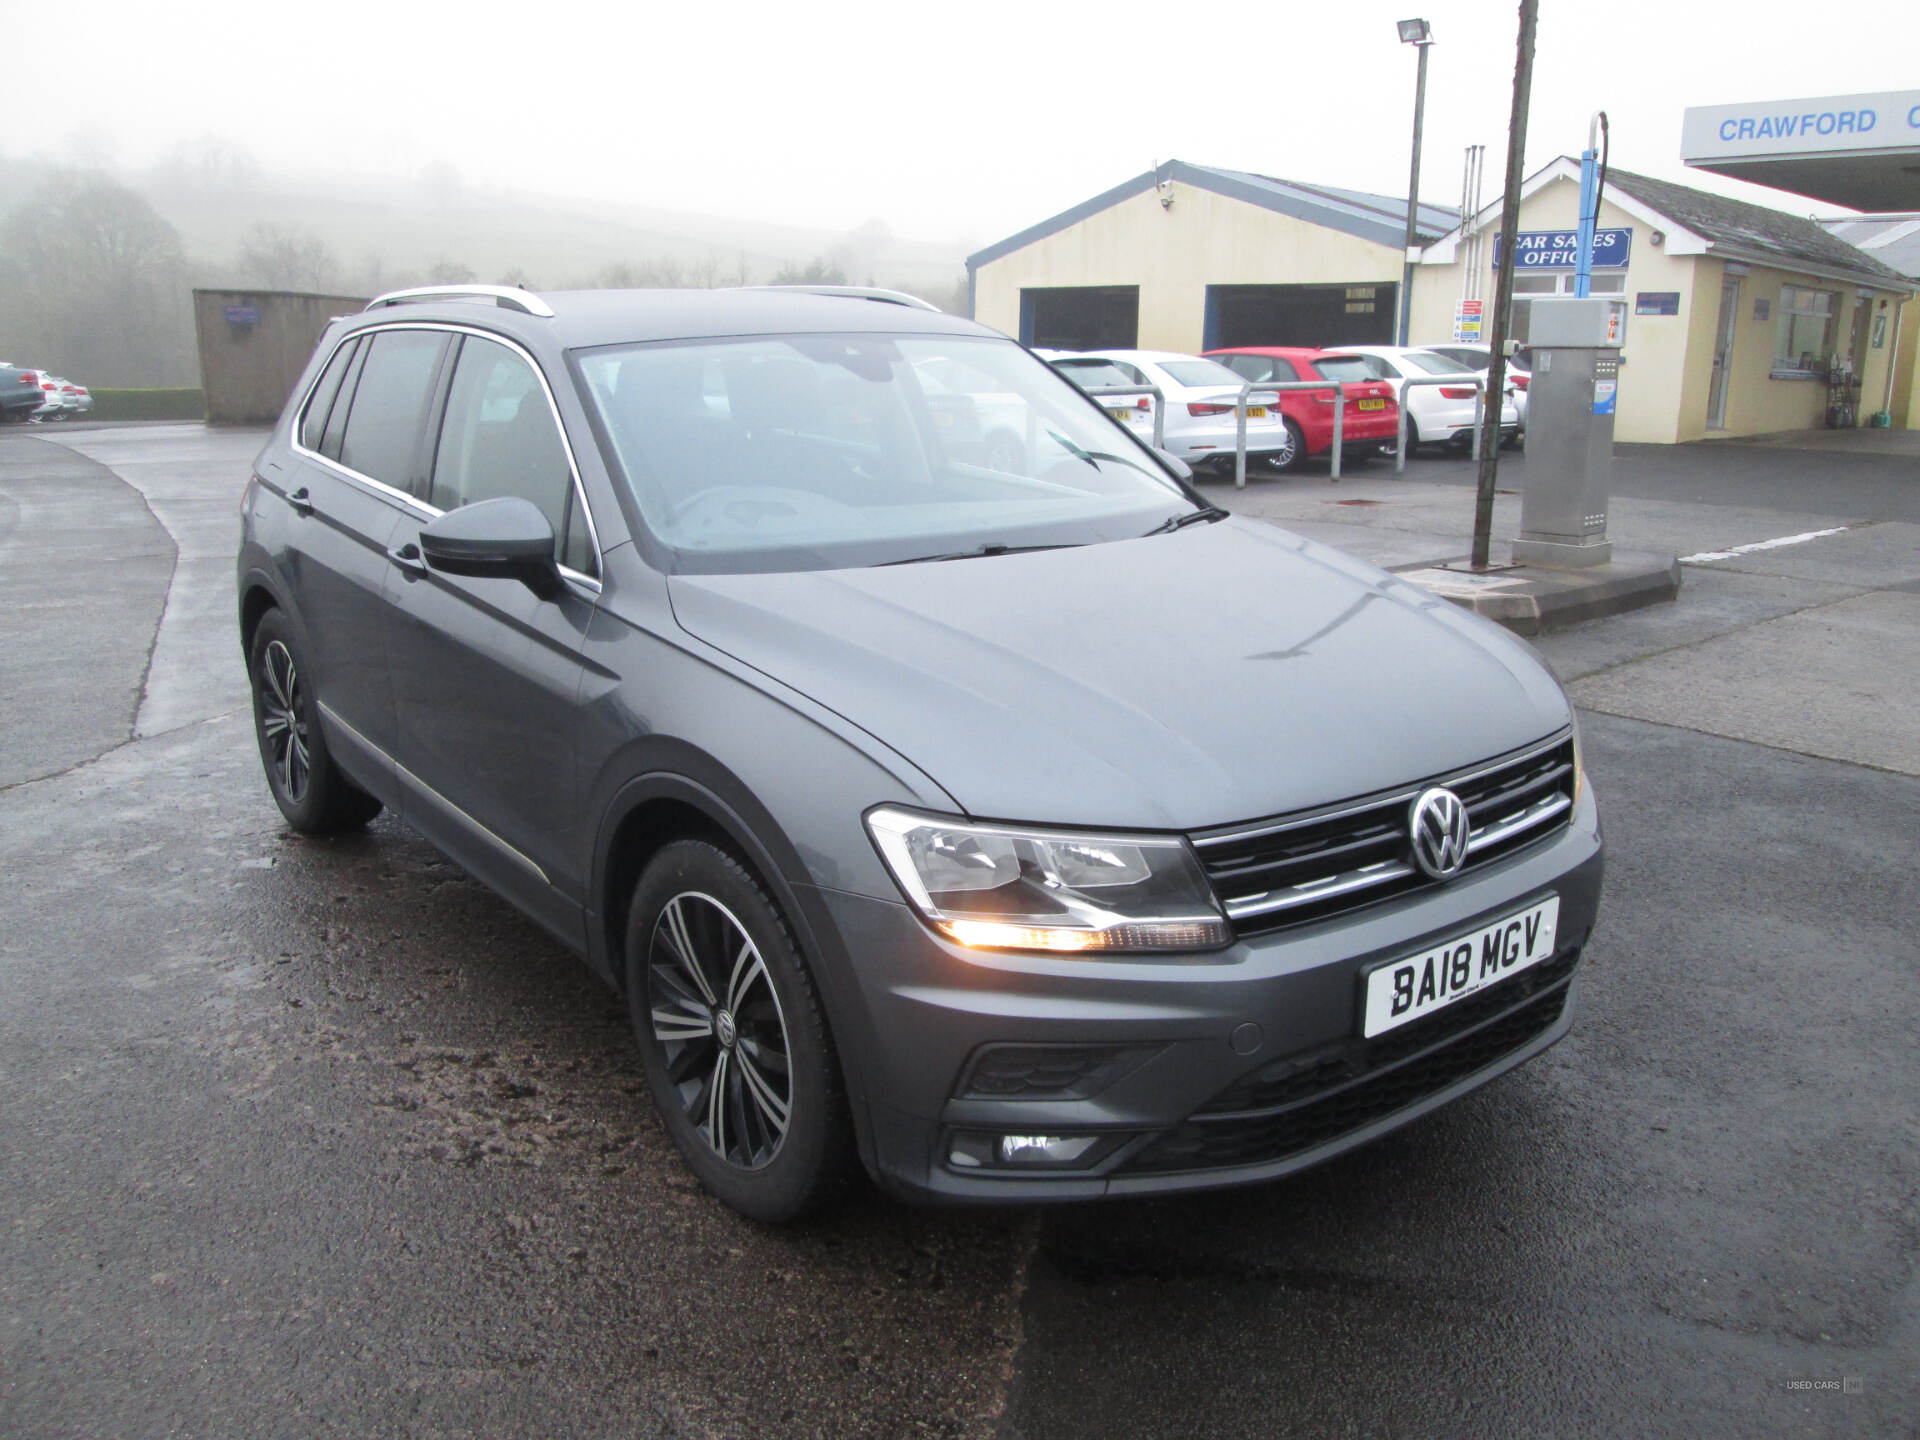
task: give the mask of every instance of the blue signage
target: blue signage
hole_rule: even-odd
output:
[[[226,324],[238,326],[250,326],[257,325],[261,319],[258,305],[248,304],[229,304],[224,307]]]
[[[1577,269],[1578,230],[1518,232],[1516,247],[1519,269]],[[1592,268],[1623,268],[1628,264],[1633,230],[1629,228],[1595,230],[1592,254]],[[1503,236],[1496,232],[1493,250],[1493,266],[1497,268],[1502,264]]]
[[[1680,292],[1638,292],[1636,296],[1635,315],[1677,316],[1679,312]]]

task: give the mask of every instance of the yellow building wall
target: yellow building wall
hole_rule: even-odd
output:
[[[1711,432],[1706,427],[1724,262],[1698,255],[1673,256],[1651,243],[1652,226],[1602,199],[1601,228],[1632,227],[1633,241],[1626,277],[1627,317],[1614,437],[1621,442],[1663,443],[1814,428],[1825,425],[1827,390],[1824,380],[1770,379],[1782,286],[1793,285],[1838,293],[1833,347],[1845,348],[1857,286],[1756,265],[1742,277],[1725,427]],[[1462,264],[1416,266],[1410,339],[1429,344],[1451,336],[1454,307],[1462,292]],[[1545,186],[1521,206],[1520,230],[1573,229],[1577,224],[1578,184],[1559,178]],[[1859,422],[1881,406],[1892,342],[1887,349],[1866,351]],[[1672,316],[1633,315],[1634,297],[1641,292],[1678,292],[1679,314]],[[1490,237],[1483,251],[1482,297],[1491,309],[1495,285]],[[1767,301],[1767,319],[1755,319],[1754,300]]]
[[[1718,274],[1701,278],[1698,257],[1672,257],[1650,243],[1651,226],[1602,199],[1599,228],[1633,228],[1633,238],[1625,284],[1628,309],[1616,406],[1615,437],[1622,442],[1669,443],[1681,438],[1682,414],[1704,411],[1711,360],[1712,328],[1718,313]],[[1416,266],[1410,335],[1412,343],[1437,343],[1451,338],[1454,308],[1463,291],[1464,266],[1458,263]],[[1558,179],[1534,194],[1521,206],[1519,229],[1525,231],[1574,229],[1578,222],[1578,185]],[[1679,293],[1679,312],[1671,316],[1641,316],[1632,314],[1634,294],[1638,291]],[[1490,230],[1483,248],[1480,293],[1490,313],[1496,284]],[[1701,312],[1705,312],[1705,366],[1699,360]],[[1696,304],[1696,282],[1707,279]]]
[[[1401,251],[1176,181],[1169,209],[1151,189],[978,268],[975,278],[975,319],[1013,336],[1019,333],[1021,289],[1066,286],[1139,286],[1139,348],[1194,352],[1202,346],[1207,285],[1243,284],[1394,284],[1400,279]]]
[[[1894,352],[1895,374],[1889,409],[1893,426],[1903,428],[1920,428],[1920,365],[1916,365],[1916,357],[1920,352],[1920,296],[1907,301],[1889,321],[1888,347]],[[1891,328],[1898,323],[1897,339]]]

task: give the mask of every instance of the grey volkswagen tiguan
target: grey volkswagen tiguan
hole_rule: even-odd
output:
[[[535,920],[625,995],[655,1103],[691,1169],[747,1215],[782,1220],[818,1203],[857,1160],[896,1192],[960,1201],[1064,1200],[1247,1183],[1285,1174],[1380,1135],[1513,1068],[1563,1036],[1602,882],[1601,834],[1567,699],[1526,645],[1395,577],[1287,532],[1214,510],[1155,452],[1032,354],[997,333],[893,296],[760,290],[553,293],[472,287],[399,292],[331,325],[254,469],[238,561],[240,621],[266,778],[290,826],[307,834],[363,825],[385,805]]]

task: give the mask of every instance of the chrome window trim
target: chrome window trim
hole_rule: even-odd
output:
[[[291,417],[287,443],[296,454],[316,462],[386,498],[397,500],[432,520],[447,513],[412,494],[356,470],[304,446],[301,439],[306,414],[318,386],[339,349],[355,338],[399,330],[430,331],[473,336],[503,345],[524,360],[539,381],[567,459],[574,496],[581,514],[585,517],[597,569],[604,574],[604,557],[594,517],[585,493],[574,448],[559,415],[554,390],[534,356],[519,342],[482,328],[447,322],[423,321],[400,321],[359,326],[343,335],[328,352]],[[560,574],[599,595],[602,583],[599,578],[558,563]]]
[[[1543,741],[1466,769],[1417,783],[1364,800],[1280,820],[1248,826],[1226,833],[1210,833],[1191,837],[1196,848],[1201,849],[1277,834],[1311,825],[1340,819],[1413,799],[1431,785],[1455,786],[1469,783],[1495,771],[1533,759],[1565,743],[1572,735],[1570,726]]]

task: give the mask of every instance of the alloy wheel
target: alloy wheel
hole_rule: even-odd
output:
[[[663,1055],[667,1078],[691,1126],[721,1159],[743,1169],[757,1169],[772,1161],[787,1133],[792,1107],[791,1049],[781,1004],[758,947],[732,912],[710,895],[691,890],[673,896],[660,911],[648,948],[647,997],[652,1035]]]
[[[301,679],[290,650],[284,643],[276,639],[268,644],[263,654],[259,698],[261,731],[268,747],[270,771],[288,802],[298,805],[306,795],[311,776],[311,759]]]

